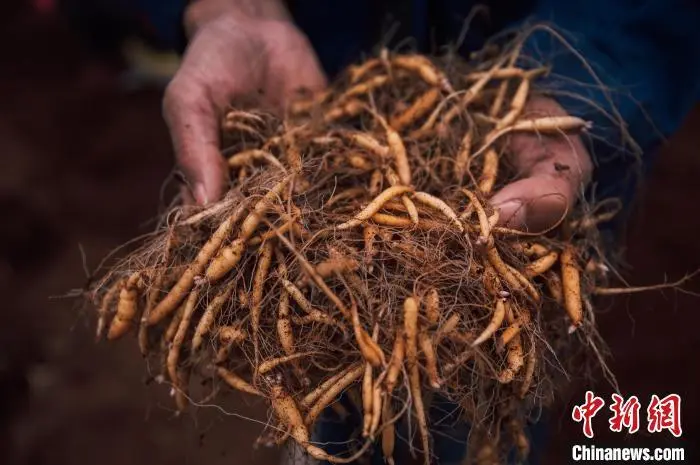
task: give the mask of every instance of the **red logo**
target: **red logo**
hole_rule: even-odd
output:
[[[671,394],[661,399],[656,395],[653,395],[647,410],[648,420],[648,431],[651,433],[663,431],[665,429],[669,431],[676,437],[680,437],[682,433],[680,414],[681,399],[679,395],[675,394]]]
[[[675,393],[662,398],[653,394],[647,407],[647,429],[649,433],[658,433],[667,430],[677,438],[682,435],[681,420],[681,397]],[[608,420],[610,430],[614,432],[621,432],[625,427],[630,435],[640,431],[640,416],[641,404],[637,396],[632,396],[626,399],[617,394],[612,394],[612,402],[609,407],[612,414]],[[591,391],[586,391],[584,404],[574,406],[572,413],[572,418],[575,422],[582,423],[583,434],[588,438],[593,438],[592,418],[604,407],[605,402],[602,398],[597,396]]]
[[[633,396],[626,400],[618,394],[612,394],[613,403],[609,406],[614,415],[609,420],[610,430],[614,432],[621,432],[623,427],[627,428],[630,434],[636,433],[639,429],[639,413],[641,405],[637,397]]]
[[[592,391],[586,391],[586,401],[580,406],[575,406],[572,412],[572,417],[575,422],[583,422],[583,432],[586,437],[593,438],[592,418],[602,409],[606,402],[601,398],[594,395]]]

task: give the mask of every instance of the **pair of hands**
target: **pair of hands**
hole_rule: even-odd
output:
[[[216,200],[222,196],[227,183],[227,170],[220,152],[219,119],[233,98],[260,93],[262,104],[279,109],[299,89],[320,90],[328,84],[311,44],[283,11],[253,12],[237,8],[220,8],[214,3],[199,1],[188,10],[186,25],[191,40],[181,66],[166,90],[164,101],[164,116],[170,130],[178,163],[188,183],[186,197],[202,205]],[[511,227],[537,231],[547,228],[559,220],[567,208],[571,208],[591,176],[593,162],[579,137],[544,137],[528,134],[516,134],[510,138],[512,161],[520,175],[518,180],[506,186],[494,195],[490,201],[500,209],[500,222]],[[562,116],[567,113],[552,99],[540,98],[531,100],[526,107],[527,114]]]

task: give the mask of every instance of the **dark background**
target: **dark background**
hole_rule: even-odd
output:
[[[5,7],[0,24],[0,284],[0,463],[36,465],[98,464],[274,464],[275,451],[252,450],[259,425],[208,409],[176,419],[165,387],[145,384],[146,368],[131,337],[110,346],[93,343],[94,317],[75,309],[72,300],[60,297],[85,283],[81,246],[88,266],[93,268],[108,251],[152,227],[160,206],[161,188],[173,169],[170,141],[160,114],[160,91],[156,88],[125,93],[118,88],[113,67],[96,67],[73,32],[53,15],[38,15],[18,2]],[[610,364],[625,395],[637,395],[642,402],[642,431],[646,423],[645,408],[651,394],[681,394],[683,438],[675,441],[668,433],[626,435],[607,433],[607,408],[597,416],[595,445],[685,445],[688,463],[699,463],[700,382],[697,375],[700,346],[700,299],[668,290],[615,299],[614,306],[603,301],[598,323],[615,356]],[[650,284],[677,278],[700,267],[700,217],[698,213],[700,166],[700,111],[696,111],[666,148],[638,200],[636,212],[623,241],[629,266],[624,275],[633,284]],[[547,451],[548,464],[569,463],[570,444],[587,442],[569,414],[590,384],[574,380],[552,419],[553,439]],[[264,416],[259,407],[233,400],[237,414]],[[699,278],[686,287],[700,293]],[[595,386],[602,395],[606,385]]]

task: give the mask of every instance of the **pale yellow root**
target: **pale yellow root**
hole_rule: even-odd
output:
[[[312,318],[310,320],[339,327],[343,326],[331,316],[313,307],[303,294],[301,290],[293,283],[283,278],[281,281],[285,290],[304,312]]]
[[[162,287],[166,286],[166,278],[169,274],[171,253],[176,243],[176,237],[175,230],[171,229],[168,233],[164,250],[158,266],[162,268],[159,273],[157,268],[156,273],[146,298],[146,305],[140,323],[137,337],[140,351],[143,356],[147,355],[149,351],[148,324],[148,316],[155,305]]]
[[[523,327],[528,325],[532,321],[528,310],[524,308],[518,319],[514,321],[510,322],[510,326],[503,331],[500,336],[499,340],[497,344],[497,351],[502,351],[512,339],[522,331]]]
[[[195,277],[202,274],[210,260],[215,254],[221,245],[226,239],[230,233],[233,227],[243,214],[247,206],[247,202],[241,202],[233,213],[221,223],[210,239],[203,245],[192,264],[188,267],[180,278],[163,300],[155,306],[148,316],[148,324],[153,325],[157,324],[174,311],[193,286]]]
[[[382,451],[386,465],[394,465],[394,461],[393,456],[395,444],[395,428],[394,423],[392,420],[393,414],[390,399],[386,399],[384,403],[382,413],[383,425],[381,440]]]
[[[218,335],[220,346],[214,359],[214,364],[220,364],[226,361],[234,345],[240,344],[248,336],[239,324],[232,326],[224,326],[219,328]]]
[[[260,223],[262,215],[268,210],[273,202],[280,197],[292,178],[291,176],[287,176],[264,195],[264,197],[257,202],[252,211],[242,222],[238,237],[228,246],[223,248],[212,261],[206,271],[206,277],[210,282],[214,282],[220,279],[238,265],[245,251],[247,242],[252,236]]]
[[[399,377],[402,371],[405,354],[405,339],[402,331],[397,328],[391,356],[387,369],[384,381],[387,393],[391,394],[395,388]]]
[[[430,443],[426,415],[421,390],[420,376],[418,362],[418,301],[413,297],[409,297],[404,302],[404,329],[406,336],[406,359],[412,400],[419,428],[423,451],[425,465],[430,465]]]
[[[474,357],[475,352],[471,350],[465,350],[460,353],[451,361],[443,365],[443,373],[445,378],[452,374],[463,365],[468,361]]]
[[[219,280],[236,266],[245,252],[247,245],[245,240],[238,238],[233,241],[230,245],[223,247],[212,261],[206,271],[206,277],[211,282],[215,282]]]
[[[286,169],[282,163],[269,152],[258,149],[250,149],[236,154],[228,158],[228,166],[231,168],[239,168],[250,165],[255,161],[262,161],[278,168],[286,173]]]
[[[539,302],[541,296],[539,292],[535,287],[531,280],[527,277],[521,272],[517,269],[510,265],[507,266],[511,273],[521,284],[523,288],[526,292],[535,302]]]
[[[415,205],[408,195],[401,195],[402,206],[402,211],[406,211],[414,224],[418,224],[419,220],[419,216],[418,211]],[[384,173],[390,186],[394,186],[402,184],[397,173],[391,167],[385,167]],[[389,201],[383,206],[386,208],[396,208]]]
[[[238,119],[250,121],[255,123],[264,124],[264,119],[258,115],[254,113],[246,111],[236,110],[231,109],[227,112],[225,116],[225,121],[234,121]]]
[[[392,186],[385,190],[380,194],[365,208],[360,212],[351,220],[337,226],[337,229],[342,230],[358,226],[370,218],[382,208],[385,203],[396,197],[414,191],[410,186]]]
[[[372,224],[366,224],[363,231],[364,251],[364,260],[365,264],[370,264],[377,252],[375,245],[375,240],[378,234],[378,227]],[[373,271],[370,267],[369,272]]]
[[[505,317],[506,310],[505,303],[505,299],[498,298],[495,302],[494,312],[490,321],[487,326],[472,344],[472,347],[476,347],[490,338],[501,325]]]
[[[454,224],[461,233],[464,232],[464,228],[457,215],[452,208],[440,199],[425,192],[415,192],[412,198],[422,204],[423,204],[440,212]]]
[[[547,254],[528,264],[523,271],[524,275],[528,278],[532,278],[540,275],[546,272],[554,266],[557,262],[559,258],[559,253],[556,251],[552,251]]]
[[[363,149],[379,158],[378,162],[386,159],[390,156],[390,148],[382,144],[373,136],[369,134],[360,132],[354,132],[349,137],[349,142],[358,147]]]
[[[364,364],[355,364],[331,376],[320,384],[312,391],[305,395],[299,404],[303,411],[307,409],[319,399],[321,395],[329,389],[350,372],[359,368],[363,368]]]
[[[368,362],[366,362],[363,376],[362,387],[362,391],[363,423],[363,429],[362,433],[363,437],[368,437],[372,420],[373,411],[372,407],[373,401],[373,370],[372,365]]]
[[[553,271],[546,272],[546,284],[549,291],[550,295],[559,305],[563,305],[564,301],[563,296],[563,289],[561,279],[559,275]]]
[[[266,374],[283,364],[295,361],[302,357],[308,356],[313,354],[317,352],[311,351],[306,352],[300,352],[271,359],[266,360],[260,363],[256,371],[256,376],[261,376]]]
[[[538,291],[534,287],[527,278],[519,276],[519,273],[516,274],[517,271],[507,265],[502,259],[495,246],[491,240],[491,243],[487,246],[486,255],[488,261],[500,276],[500,277],[504,279],[513,290],[521,290],[524,288],[528,295],[537,302],[541,299]]]
[[[271,231],[266,231],[265,233],[256,236],[250,239],[247,243],[247,247],[256,247],[264,242],[269,240],[274,237],[275,237],[275,233]],[[291,230],[295,229],[297,225],[294,220],[289,220],[277,229],[281,234],[285,234]]]
[[[258,396],[262,396],[262,393],[240,377],[239,376],[223,367],[217,367],[217,372],[218,376],[232,388],[239,391],[250,394]]]
[[[507,384],[513,381],[515,377],[524,364],[524,360],[522,344],[520,336],[516,335],[507,346],[506,367],[498,376],[498,381],[503,384]]]
[[[363,374],[365,370],[364,364],[359,364],[346,372],[324,391],[320,393],[315,402],[309,402],[308,405],[311,405],[306,414],[304,421],[306,425],[310,426],[314,423],[318,416],[329,404],[337,399],[343,391],[360,378]]]
[[[274,252],[274,245],[271,240],[261,246],[252,284],[252,291],[250,303],[251,336],[253,340],[255,363],[257,367],[260,355],[259,350],[260,321],[263,296],[264,285],[267,278],[272,261],[272,257]]]
[[[107,290],[102,299],[98,312],[98,320],[96,332],[96,339],[98,340],[101,338],[106,326],[106,320],[109,313],[109,308],[110,308],[125,285],[125,280],[122,279]]]
[[[298,175],[302,170],[302,157],[300,149],[297,144],[296,133],[293,131],[289,131],[286,137],[284,137],[284,157],[294,173]]]
[[[608,288],[598,287],[593,288],[592,294],[601,296],[610,295],[617,295],[666,289],[671,288],[676,288],[680,286],[694,275],[694,273],[686,276],[674,282],[645,286],[620,287],[616,288],[612,287]]]
[[[230,298],[234,288],[233,286],[226,286],[212,299],[199,321],[196,327],[191,343],[192,351],[197,351],[201,346],[205,336],[210,330],[223,306]]]
[[[222,125],[222,129],[226,132],[233,132],[237,131],[246,133],[255,137],[261,137],[260,132],[250,125],[242,122],[232,121],[225,121]]]
[[[461,318],[459,314],[453,313],[435,332],[434,337],[435,343],[438,344],[446,337],[449,337],[452,333],[456,331],[460,323]]]
[[[173,340],[178,329],[186,306],[187,301],[180,303],[172,319],[169,323],[164,333],[163,338],[161,342],[163,348],[167,349],[167,348]]]
[[[411,169],[406,150],[400,134],[387,125],[385,128],[387,133],[387,142],[394,160],[394,163],[400,180],[403,185],[410,186],[412,183]]]
[[[438,88],[433,87],[418,97],[412,105],[401,113],[390,119],[391,126],[397,131],[401,131],[405,128],[412,125],[418,120],[430,112],[437,102],[441,94]]]
[[[530,344],[530,349],[527,355],[525,372],[524,374],[522,383],[519,391],[519,395],[521,399],[525,398],[531,387],[534,377],[536,367],[537,359],[537,353],[533,344]]]
[[[431,325],[435,325],[439,322],[441,314],[440,309],[440,300],[439,293],[437,289],[432,286],[429,291],[426,293],[424,305],[425,313],[427,318]]]
[[[341,255],[338,255],[330,258],[316,265],[315,269],[317,273],[321,278],[326,279],[332,276],[336,273],[343,273],[355,271],[359,268],[360,264],[355,259]]]
[[[352,155],[347,158],[350,167],[358,169],[364,171],[370,171],[374,169],[375,165],[369,161],[364,157],[360,155]]]
[[[183,392],[187,392],[186,386],[180,385],[177,369],[177,365],[179,360],[180,351],[186,334],[189,328],[192,316],[196,307],[199,296],[199,290],[195,289],[190,292],[187,300],[180,323],[167,356],[167,369],[172,382],[176,389]]]
[[[348,68],[348,72],[350,77],[350,82],[353,83],[357,82],[369,72],[381,64],[381,60],[378,58],[372,58],[358,65],[353,65]]]
[[[350,319],[351,315],[350,312],[340,299],[328,286],[321,277],[318,276],[314,268],[299,251],[298,252],[288,239],[281,234],[277,234],[279,241],[283,243],[288,250],[293,254],[299,262],[306,273],[311,277],[313,281],[336,307],[342,313],[344,317]]]
[[[239,303],[242,308],[248,308],[249,306],[249,300],[248,294],[244,287],[240,287],[238,290],[237,294],[238,300]]]
[[[415,72],[428,84],[432,86],[439,87],[448,93],[452,93],[453,90],[447,78],[427,57],[419,55],[401,55],[393,58],[390,63],[394,66]]]
[[[452,106],[443,116],[440,125],[444,130],[461,112],[465,112],[470,104],[474,102],[481,93],[484,88],[491,80],[493,75],[500,67],[501,63],[494,63],[494,66],[469,87],[462,95],[460,101]],[[428,119],[422,126],[419,131],[424,133],[433,128],[439,116],[440,109],[438,106]]]
[[[521,253],[527,257],[538,259],[550,253],[552,251],[544,245],[539,243],[525,243],[517,242],[512,244],[513,249],[518,252]]]
[[[368,434],[369,437],[374,438],[379,427],[382,416],[383,401],[384,397],[381,382],[378,382],[374,385],[372,393],[373,394],[372,405],[372,418]]]
[[[274,411],[281,424],[289,427],[290,435],[297,443],[303,447],[310,456],[318,460],[327,461],[333,463],[353,463],[363,454],[371,444],[371,442],[367,442],[352,456],[345,458],[339,458],[328,454],[318,447],[309,443],[309,432],[298,406],[290,394],[285,391],[279,383],[272,385],[270,389],[270,401]]]
[[[571,245],[566,245],[560,255],[560,261],[562,276],[562,289],[565,309],[571,321],[571,326],[569,332],[575,331],[583,322],[583,306],[581,296],[580,272],[578,267],[575,247]]]
[[[371,218],[373,222],[379,225],[385,226],[396,227],[413,227],[414,225],[413,221],[410,218],[400,217],[392,215],[380,213],[376,213]]]
[[[276,328],[279,342],[285,354],[289,356],[296,354],[294,333],[290,319],[290,297],[286,289],[282,289],[280,293],[280,299],[278,307],[278,312],[276,324]],[[280,279],[286,279],[288,274],[283,255],[280,250],[276,250],[276,256],[278,263],[278,275]],[[308,384],[309,380],[299,365],[295,360],[293,363],[294,370],[303,383]]]
[[[356,302],[353,300],[351,307],[351,318],[356,341],[362,354],[364,359],[374,367],[378,367],[385,364],[385,358],[380,346],[373,340],[362,326],[360,320]]]
[[[433,389],[440,389],[441,385],[437,362],[437,357],[433,343],[433,338],[424,331],[420,331],[418,336],[419,344],[425,358],[426,365],[425,366],[429,381],[430,384]]]
[[[389,76],[385,75],[377,75],[366,81],[357,84],[350,88],[338,97],[337,101],[341,102],[365,95],[385,85],[389,80]]]
[[[338,193],[334,195],[325,203],[324,207],[329,207],[342,200],[351,199],[355,198],[360,197],[366,193],[367,189],[365,187],[359,186],[358,187],[350,188]]]
[[[481,175],[479,179],[479,189],[483,194],[487,194],[491,193],[495,184],[498,175],[499,163],[499,156],[495,149],[490,148],[486,150],[483,162]]]
[[[375,196],[379,194],[382,188],[383,180],[383,175],[381,170],[377,169],[372,173],[369,184],[368,192],[371,196]]]
[[[497,124],[495,128],[496,130],[500,130],[515,123],[522,113],[530,93],[530,89],[532,80],[538,70],[535,70],[524,74],[521,79],[521,83],[516,90],[511,102],[510,109],[506,114]]]
[[[459,149],[456,158],[455,157],[454,172],[455,180],[461,184],[467,171],[472,147],[473,133],[473,127],[471,126],[464,135],[461,141]]]
[[[470,207],[476,211],[479,220],[480,228],[480,235],[479,240],[482,245],[488,243],[491,233],[491,227],[488,215],[487,215],[483,205],[476,194],[465,188],[461,188],[461,192],[470,199]]]
[[[337,105],[330,109],[323,115],[324,124],[330,124],[342,118],[357,116],[365,110],[365,106],[360,100],[351,100],[347,102]]]
[[[179,387],[184,386],[188,386],[191,374],[191,369],[182,369],[178,371],[178,381],[174,385],[172,389],[172,394],[175,398],[175,400],[177,411],[177,415],[185,411],[189,403],[186,391],[185,391]]]
[[[139,288],[143,286],[143,281],[141,278],[141,273],[137,271],[131,274],[119,293],[119,299],[117,302],[117,312],[112,320],[107,333],[107,339],[112,341],[125,335],[134,325],[138,311]]]
[[[488,150],[495,141],[508,134],[514,132],[528,132],[549,135],[558,135],[567,132],[586,130],[591,128],[591,123],[577,117],[569,116],[552,116],[535,119],[521,120],[508,127],[499,130],[495,130],[486,136],[484,144],[473,154],[473,158],[480,155],[485,151]]]
[[[531,70],[510,66],[495,70],[490,77],[493,79],[505,79],[522,78],[531,74],[538,75],[544,74],[549,70],[546,68],[539,68]],[[470,73],[465,77],[469,81],[476,81],[484,77],[489,72],[479,71]]]

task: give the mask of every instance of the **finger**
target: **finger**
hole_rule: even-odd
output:
[[[166,90],[163,105],[164,118],[169,128],[177,160],[185,175],[189,188],[198,204],[202,205],[219,199],[223,192],[227,173],[223,158],[220,153],[218,120],[216,110],[204,87],[195,80],[185,77],[175,77]]]
[[[569,180],[563,177],[546,174],[539,174],[508,184],[493,196],[492,203],[500,210],[499,223],[508,227],[535,232],[546,230],[556,224],[573,204],[574,196]]]
[[[270,65],[267,89],[273,91],[269,97],[278,107],[283,108],[301,91],[317,92],[324,89],[328,86],[328,81],[316,54],[307,37],[300,32],[293,24],[275,23],[270,25],[270,30],[267,36]]]
[[[529,230],[534,232],[545,230],[555,225],[575,203],[590,175],[592,162],[579,136],[566,136],[540,137],[536,135],[517,135],[511,142],[510,146],[514,156],[515,165],[524,178],[507,185],[494,195],[491,202],[500,209],[500,222],[510,227]]]
[[[186,206],[193,206],[196,202],[194,198],[193,194],[188,185],[182,185],[180,188],[180,192],[181,200],[182,204]]]

